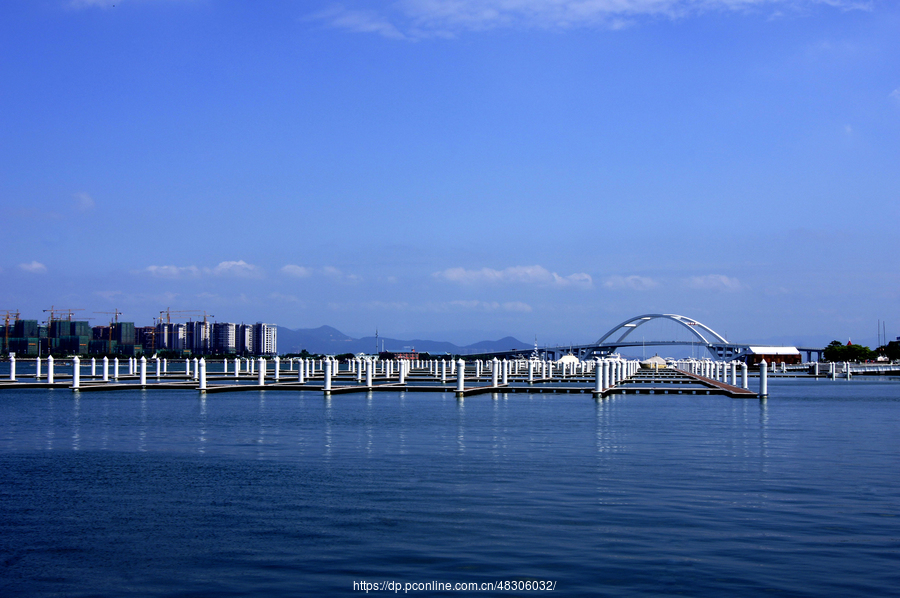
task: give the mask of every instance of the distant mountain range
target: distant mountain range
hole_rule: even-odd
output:
[[[374,336],[355,339],[330,326],[322,326],[318,328],[294,330],[278,326],[277,344],[279,353],[299,353],[304,350],[314,354],[372,353],[376,350],[376,340]],[[533,347],[510,336],[494,341],[483,341],[465,346],[459,346],[449,342],[426,340],[422,339],[402,340],[378,336],[377,349],[392,352],[406,352],[414,348],[418,353],[443,354],[467,354],[496,351],[521,350],[526,351]]]

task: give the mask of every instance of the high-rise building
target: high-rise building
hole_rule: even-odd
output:
[[[235,353],[242,355],[249,355],[254,354],[254,329],[253,325],[239,324],[241,325],[236,325],[236,334]]]
[[[259,322],[254,325],[254,346],[254,354],[259,355],[273,355],[277,354],[277,326]]]
[[[220,354],[232,354],[236,353],[236,324],[232,323],[218,322],[213,324],[213,329],[212,352]]]
[[[185,327],[185,334],[184,349],[189,350],[195,354],[209,354],[212,349],[212,323],[203,321],[201,322],[188,322]]]

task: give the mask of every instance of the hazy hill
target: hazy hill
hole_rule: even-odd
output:
[[[310,353],[327,354],[357,353],[361,352],[372,353],[376,348],[376,340],[374,336],[355,339],[330,326],[322,326],[317,328],[294,330],[278,326],[278,353],[298,353],[305,349]],[[480,352],[510,350],[529,350],[531,346],[512,337],[507,337],[494,341],[483,341],[465,346],[460,346],[447,342],[422,339],[402,340],[378,336],[378,349],[393,352],[407,351],[413,348],[420,353],[427,352],[432,354],[455,353],[466,354]]]

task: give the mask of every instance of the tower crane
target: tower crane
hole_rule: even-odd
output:
[[[118,316],[125,315],[116,308],[115,307],[113,312],[106,311],[94,312],[94,313],[110,315],[114,317],[115,324],[118,324]],[[110,323],[108,330],[108,342],[107,349],[111,352],[112,346],[112,339],[113,321],[111,318]]]
[[[8,342],[9,336],[10,316],[14,316],[14,322],[19,320],[20,314],[18,310],[13,311],[9,310],[5,310],[3,313],[4,323],[4,345],[3,345],[8,353],[9,347]]]

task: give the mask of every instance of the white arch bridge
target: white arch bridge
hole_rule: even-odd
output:
[[[600,338],[596,343],[565,347],[547,347],[537,350],[548,358],[555,359],[566,353],[572,353],[582,359],[589,359],[593,357],[604,357],[621,350],[636,347],[662,347],[689,346],[701,350],[706,349],[712,359],[723,360],[742,359],[749,351],[751,344],[731,342],[708,326],[692,318],[675,314],[643,314],[621,322]],[[674,322],[682,326],[691,333],[687,340],[653,340],[639,339],[633,334],[644,325],[655,320],[666,320]],[[797,347],[799,351],[807,354],[807,361],[811,361],[814,352],[820,360],[822,348]],[[522,355],[522,351],[509,351],[492,353],[490,355],[503,356]]]

